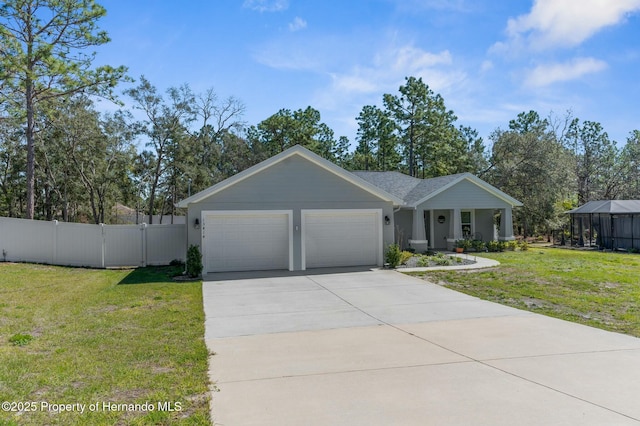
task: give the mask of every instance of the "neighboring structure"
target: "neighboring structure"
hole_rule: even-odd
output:
[[[383,265],[384,248],[398,240],[405,247],[409,239],[435,241],[434,248],[445,248],[457,239],[482,235],[485,240],[493,239],[494,212],[501,211],[501,239],[513,239],[511,211],[519,202],[470,174],[464,174],[425,180],[408,177],[399,173],[349,172],[302,147],[295,146],[232,177],[178,203],[178,207],[187,208],[187,243],[201,246],[205,272],[276,269],[303,270],[310,268],[367,265]]]
[[[640,200],[603,200],[599,201],[590,201],[582,206],[567,212],[571,217],[571,243],[581,246],[595,246],[599,248],[615,250],[619,249],[626,250],[632,249],[640,250]]]

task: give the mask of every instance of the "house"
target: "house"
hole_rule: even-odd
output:
[[[204,272],[277,269],[304,270],[312,268],[367,265],[383,265],[384,248],[398,240],[404,247],[409,240],[433,240],[433,248],[445,248],[458,238],[481,235],[486,240],[493,239],[494,211],[501,212],[501,239],[513,239],[511,209],[521,203],[470,174],[464,174],[424,180],[409,177],[393,172],[349,172],[300,146],[295,146],[236,175],[181,201],[177,206],[187,209],[187,245],[198,244],[202,251]]]
[[[599,201],[591,201],[577,208],[567,212],[571,218],[571,241],[580,246],[595,246],[604,249],[640,250],[640,200],[601,200]]]

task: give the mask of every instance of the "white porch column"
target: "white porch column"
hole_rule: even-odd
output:
[[[453,250],[455,246],[455,242],[458,240],[463,239],[462,227],[461,218],[461,209],[451,209],[450,212],[450,216],[449,235],[447,239],[447,250]]]
[[[412,240],[427,240],[426,236],[424,218],[424,209],[415,209],[413,213]]]
[[[512,207],[508,207],[500,210],[501,216],[500,220],[500,224],[499,241],[506,241],[515,240],[513,233]]]
[[[453,240],[462,240],[462,217],[460,214],[460,209],[454,209],[451,213],[452,216],[451,225],[453,228],[451,231],[451,235],[453,236]]]

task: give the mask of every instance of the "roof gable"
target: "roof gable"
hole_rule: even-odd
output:
[[[301,146],[297,145],[284,151],[229,178],[191,196],[177,203],[177,207],[186,208],[190,204],[199,202],[211,196],[227,189],[291,157],[297,156],[308,161],[375,196],[385,201],[391,201],[395,205],[400,205],[404,204],[401,199],[366,181],[323,158]]]
[[[398,172],[353,172],[357,175],[370,182],[403,199],[407,207],[416,207],[461,182],[466,180],[477,186],[481,189],[500,199],[511,206],[521,206],[522,203],[474,175],[469,173],[464,173],[444,176],[426,179],[421,179],[408,176]]]

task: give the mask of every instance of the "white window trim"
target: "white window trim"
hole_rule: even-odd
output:
[[[464,224],[462,221],[462,214],[467,212],[470,213],[470,223],[469,223],[471,228],[470,231],[470,235],[472,238],[475,233],[475,209],[466,209],[460,211],[460,218],[461,228],[462,228]]]

